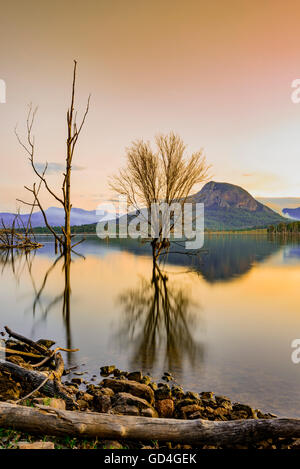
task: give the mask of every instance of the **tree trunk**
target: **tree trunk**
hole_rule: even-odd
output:
[[[64,411],[44,406],[34,408],[5,403],[0,403],[0,428],[12,428],[17,430],[41,435],[72,436],[85,438],[122,439],[145,441],[154,440],[175,442],[185,444],[208,444],[222,446],[240,444],[248,444],[274,437],[291,437],[296,438],[300,437],[300,419],[279,418],[275,419],[256,419],[229,421],[187,420],[165,419],[104,414],[84,412]]]

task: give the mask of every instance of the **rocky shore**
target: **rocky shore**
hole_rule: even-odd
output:
[[[0,370],[0,401],[34,407],[49,406],[56,409],[78,410],[82,412],[93,412],[120,415],[141,416],[150,418],[169,418],[183,420],[190,420],[201,419],[213,421],[229,421],[245,419],[275,419],[276,416],[251,407],[245,403],[232,402],[228,396],[216,395],[210,391],[204,390],[199,393],[185,390],[175,383],[171,373],[165,372],[160,382],[156,382],[149,376],[144,374],[140,371],[129,372],[120,370],[112,366],[103,366],[99,371],[102,378],[94,376],[91,381],[87,381],[79,374],[75,377],[71,370],[64,370],[62,376],[62,385],[72,399],[66,399],[59,397],[49,397],[43,387],[31,394],[22,380],[18,381],[7,371]],[[51,437],[44,435],[35,436],[0,428],[0,448],[52,447],[57,448],[140,448],[155,449],[164,447],[189,449],[193,446],[168,443],[161,443],[155,440],[150,442],[112,441],[101,441],[97,439],[93,441],[75,438],[68,438],[64,439]],[[36,370],[36,359],[18,353],[29,353],[30,347],[16,340],[8,339],[6,343],[7,350],[5,359],[6,363],[12,363],[27,370]],[[231,445],[230,448],[243,449],[300,449],[300,440],[289,438],[275,438],[257,442],[251,445]],[[55,365],[50,362],[45,366],[40,366],[39,371],[47,377]],[[50,341],[39,341],[35,343],[49,349],[54,343]],[[203,445],[196,448],[203,449],[225,448],[214,445]]]

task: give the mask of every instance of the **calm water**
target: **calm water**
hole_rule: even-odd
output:
[[[0,258],[0,270],[1,324],[35,339],[48,338],[56,340],[59,345],[80,348],[80,352],[65,357],[68,365],[79,365],[79,370],[87,372],[86,377],[96,374],[99,381],[99,367],[105,364],[114,364],[121,369],[130,370],[141,369],[159,379],[164,371],[172,371],[178,382],[188,389],[198,391],[208,390],[227,395],[234,399],[280,415],[300,416],[300,366],[291,362],[291,341],[300,336],[299,288],[300,284],[300,244],[296,241],[282,241],[254,235],[212,235],[205,239],[205,251],[200,257],[193,259],[180,254],[170,254],[162,267],[166,274],[166,280],[151,284],[152,261],[146,248],[133,242],[103,242],[93,237],[78,247],[78,255],[73,255],[69,274],[70,286],[63,270],[63,259],[56,260],[53,244],[49,238],[43,237],[44,247],[31,256],[16,256],[6,259],[3,252]]]

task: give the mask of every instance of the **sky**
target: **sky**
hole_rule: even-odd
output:
[[[6,104],[0,104],[0,153],[1,157],[0,182],[0,211],[16,209],[16,198],[29,199],[23,185],[31,185],[34,179],[29,163],[14,134],[15,125],[23,136],[28,106],[31,102],[39,107],[34,129],[36,144],[36,161],[40,164],[49,162],[49,184],[59,191],[61,187],[60,171],[65,159],[66,113],[70,97],[73,59],[78,61],[77,101],[79,116],[84,110],[87,98],[91,92],[91,109],[75,155],[72,188],[73,206],[91,210],[110,197],[107,181],[125,162],[125,150],[137,137],[152,141],[157,133],[176,131],[187,144],[187,154],[203,148],[211,168],[211,179],[240,185],[257,198],[300,197],[300,104],[291,102],[292,81],[300,77],[300,2],[296,0],[70,0],[57,1],[15,0],[8,2],[0,1],[0,79],[6,82]],[[58,205],[44,194],[43,203],[48,206]]]

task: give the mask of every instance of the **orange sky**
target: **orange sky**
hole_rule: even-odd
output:
[[[29,102],[40,105],[36,125],[37,160],[62,163],[65,155],[65,114],[69,96],[73,57],[79,60],[78,99],[82,110],[88,93],[92,92],[92,107],[74,162],[79,168],[73,174],[73,205],[93,210],[108,195],[107,179],[124,161],[124,149],[134,138],[152,139],[156,133],[174,130],[182,136],[191,151],[204,147],[209,162],[213,165],[213,179],[242,185],[256,196],[300,196],[300,106],[291,102],[291,82],[300,76],[300,2],[296,0],[143,0],[29,1],[16,0],[11,2],[1,2],[0,33],[0,77],[7,83],[7,104],[0,104],[1,173],[0,178],[0,210],[15,209],[15,197],[25,197],[24,184],[30,184],[33,178],[24,156],[17,144],[13,131],[17,121],[21,130],[26,114],[26,107]],[[49,178],[55,186],[58,177],[55,173]],[[46,198],[45,204],[56,205]]]

